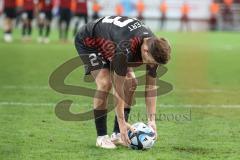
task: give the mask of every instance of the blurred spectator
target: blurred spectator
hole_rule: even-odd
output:
[[[223,11],[222,10],[223,24],[223,29],[225,30],[229,30],[233,29],[234,24],[233,13],[232,7],[233,1],[234,0],[224,0]]]
[[[49,43],[49,37],[48,39],[50,32],[51,26],[52,14],[53,4],[53,0],[39,0],[39,4],[38,7],[39,11],[38,18],[39,34],[38,42],[40,43],[44,42],[45,43]]]
[[[74,0],[76,4],[75,13],[76,18],[77,16],[77,21],[76,21],[73,34],[74,34],[74,36],[77,34],[81,18],[82,20],[83,18],[85,25],[88,21],[88,13],[87,4],[87,0]]]
[[[115,8],[115,12],[117,16],[122,16],[124,11],[123,5],[120,3],[118,3]]]
[[[59,10],[60,10],[59,29],[59,37],[61,41],[66,42],[68,38],[68,35],[69,27],[72,15],[71,10],[72,0],[60,0],[60,5],[58,6],[60,6]]]
[[[97,1],[98,0],[94,0],[93,2],[92,11],[93,9],[93,14],[92,19],[94,20],[99,18],[99,12],[102,8],[100,5]]]
[[[161,22],[160,27],[161,30],[164,28],[166,20],[167,20],[166,13],[167,15],[168,6],[166,2],[166,0],[162,0],[161,5],[160,3],[160,8],[159,8],[161,13],[160,22]]]
[[[16,0],[4,0],[4,7],[3,11],[5,15],[4,30],[4,41],[7,42],[12,42],[12,35],[13,25],[13,21],[16,17],[16,7],[17,5]]]
[[[210,10],[211,16],[209,22],[210,30],[213,31],[217,30],[218,26],[217,15],[219,12],[219,5],[216,1],[215,3],[215,0],[212,0],[212,3],[210,5]]]
[[[188,32],[189,30],[190,32],[191,28],[189,21],[189,17],[190,7],[187,1],[185,1],[182,6],[181,9],[181,14],[182,14],[181,18],[180,31],[183,31],[184,29],[184,25],[185,25]]]
[[[231,7],[233,3],[233,0],[224,0],[224,4]]]
[[[145,5],[143,1],[144,0],[138,0],[136,4],[136,8],[138,13],[138,19],[140,20],[144,20],[143,13],[145,9]]]
[[[23,22],[22,35],[24,37],[22,37],[24,41],[29,40],[31,39],[32,29],[32,21],[34,17],[34,12],[36,8],[37,1],[35,0],[23,0],[23,9],[22,18]]]

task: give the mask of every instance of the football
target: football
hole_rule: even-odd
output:
[[[139,122],[132,125],[135,129],[136,127],[136,132],[133,133],[130,129],[128,132],[128,135],[131,142],[131,145],[130,143],[129,147],[136,150],[143,150],[152,148],[155,142],[155,134],[153,129],[147,125],[141,122]]]

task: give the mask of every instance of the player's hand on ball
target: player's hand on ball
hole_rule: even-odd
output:
[[[148,122],[148,126],[149,126],[154,130],[155,134],[155,138],[153,139],[157,140],[157,129],[155,121],[150,121]]]
[[[128,136],[128,125],[126,124],[124,125],[120,126],[122,127],[118,126],[120,127],[121,138],[125,145],[127,146],[131,143]]]
[[[127,128],[128,129],[132,131],[130,132],[136,133],[137,131],[137,129],[133,126],[130,124],[126,122]]]

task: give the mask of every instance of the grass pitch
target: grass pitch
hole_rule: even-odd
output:
[[[58,66],[77,55],[73,44],[60,44],[56,40],[55,34],[52,43],[45,45],[34,42],[24,43],[18,40],[11,44],[0,43],[0,156],[0,160],[31,160],[35,159],[82,160],[102,159],[111,160],[127,159],[140,160],[156,159],[161,160],[184,160],[189,159],[206,160],[210,159],[225,160],[235,160],[240,159],[240,126],[240,76],[239,53],[240,47],[239,43],[240,39],[238,33],[157,33],[168,38],[172,44],[173,49],[171,62],[167,66],[168,72],[160,78],[174,85],[174,90],[163,96],[158,97],[157,109],[158,119],[157,123],[158,131],[158,140],[153,148],[147,151],[136,151],[121,147],[115,150],[103,150],[95,147],[96,134],[93,120],[81,122],[71,122],[63,121],[57,118],[54,111],[56,103],[65,99],[72,99],[75,105],[70,109],[74,114],[90,110],[92,106],[92,99],[88,97],[65,95],[53,91],[48,85],[49,76]],[[144,98],[138,98],[130,116],[130,123],[145,120],[145,109]],[[78,86],[87,86],[94,89],[94,84],[83,82],[83,68],[78,68],[66,79],[66,83]],[[114,112],[111,112],[108,117],[108,134],[112,132]]]

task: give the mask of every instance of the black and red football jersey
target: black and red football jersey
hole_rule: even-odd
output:
[[[34,10],[35,6],[35,5],[37,2],[37,0],[23,0],[23,9],[26,11],[30,11]]]
[[[60,8],[69,9],[71,9],[72,0],[60,0]]]
[[[132,61],[134,62],[141,61],[141,54],[140,50],[143,42],[143,38],[151,37],[155,36],[152,31],[139,20],[126,17],[114,16],[108,16],[97,20],[93,22],[88,23],[86,26],[86,34],[84,40],[84,44],[88,47],[92,47],[97,48],[105,59],[111,59],[116,52],[121,52],[129,55],[129,62]]]
[[[88,10],[87,9],[87,0],[76,0],[76,13],[87,14]]]
[[[16,0],[4,0],[4,8],[16,8],[17,4]]]
[[[116,54],[122,54],[126,55],[127,59],[128,66],[136,67],[142,64],[141,49],[142,44],[144,38],[155,37],[153,33],[145,24],[140,21],[136,19],[132,18],[117,16],[107,16],[97,20],[93,22],[88,23],[84,28],[83,34],[81,40],[85,47],[94,49],[101,53],[102,57],[107,60],[112,61]],[[156,72],[157,66],[155,66],[154,71],[150,72]]]
[[[39,0],[40,6],[42,11],[51,11],[53,8],[53,0]]]

